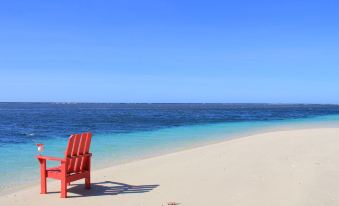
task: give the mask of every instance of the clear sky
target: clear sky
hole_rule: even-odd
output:
[[[217,1],[179,0],[131,1],[127,0],[115,1],[60,0],[56,1],[9,1],[0,1],[0,101],[123,102],[258,102],[281,103],[339,103],[339,5],[338,1],[312,0],[271,1],[249,0]]]

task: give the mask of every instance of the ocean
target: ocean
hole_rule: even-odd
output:
[[[37,153],[36,143],[45,143],[44,155],[49,155],[62,157],[70,134],[91,131],[93,135],[91,150],[93,154],[93,169],[110,166],[138,159],[171,152],[228,139],[278,127],[316,124],[339,125],[339,105],[276,104],[172,104],[88,103],[0,103],[0,191],[4,191],[9,188],[39,182],[39,166],[35,157]]]

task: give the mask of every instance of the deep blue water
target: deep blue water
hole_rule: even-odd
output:
[[[192,125],[210,123],[231,122],[254,121],[264,121],[303,118],[322,115],[339,114],[339,106],[331,105],[280,105],[258,104],[98,104],[82,103],[74,104],[40,103],[0,103],[0,144],[29,142],[29,141],[55,137],[67,137],[70,133],[74,133],[84,131],[91,131],[94,133],[127,133],[139,131],[147,131],[171,127]]]
[[[0,176],[0,182],[11,185],[35,181],[38,174],[38,165],[34,157],[36,153],[35,143],[43,143],[47,146],[44,154],[62,156],[68,136],[72,133],[77,133],[90,130],[94,136],[91,150],[94,154],[94,167],[100,163],[114,164],[123,159],[131,159],[150,154],[154,152],[172,151],[179,148],[189,147],[198,143],[221,139],[225,136],[281,124],[294,123],[312,121],[318,122],[339,120],[339,105],[283,105],[261,104],[114,104],[82,103],[72,104],[50,103],[0,103],[0,155],[0,165],[6,165],[0,168],[0,173],[5,175]],[[27,176],[27,172],[32,174]]]

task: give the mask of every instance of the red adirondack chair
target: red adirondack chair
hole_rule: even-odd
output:
[[[36,157],[39,161],[40,165],[41,179],[41,194],[47,194],[47,178],[57,179],[61,180],[61,198],[67,198],[67,186],[72,182],[80,179],[85,178],[85,188],[90,190],[90,180],[91,158],[92,154],[89,151],[91,141],[92,133],[83,133],[81,134],[74,134],[70,136],[66,150],[64,158],[50,157],[39,155]],[[46,168],[46,160],[56,161],[60,161],[61,165],[57,167],[50,168]]]

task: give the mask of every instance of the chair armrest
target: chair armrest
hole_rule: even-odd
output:
[[[52,157],[39,155],[35,157],[39,160],[48,160],[55,161],[66,162],[66,160],[64,158]]]

